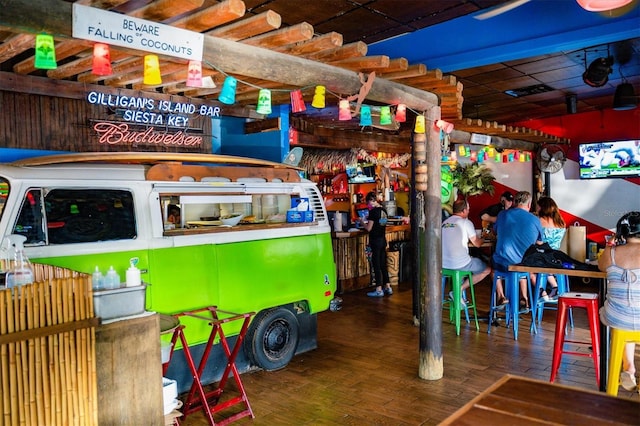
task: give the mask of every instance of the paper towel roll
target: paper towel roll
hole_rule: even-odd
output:
[[[586,261],[586,226],[580,226],[577,222],[573,225],[568,228],[569,239],[568,244],[569,256],[576,260],[582,262]]]

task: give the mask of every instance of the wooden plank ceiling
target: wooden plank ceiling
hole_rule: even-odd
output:
[[[454,123],[456,130],[485,134],[537,143],[564,143],[568,141],[527,128],[512,128],[500,123],[463,117],[464,86],[454,75],[444,75],[439,69],[429,69],[427,64],[409,64],[406,59],[367,55],[368,45],[360,40],[345,43],[343,34],[333,31],[322,33],[323,21],[329,13],[336,17],[336,10],[326,5],[344,6],[353,3],[342,0],[328,0],[320,2],[306,2],[302,8],[299,1],[217,0],[80,0],[76,3],[123,13],[135,17],[178,27],[331,65],[363,74],[392,81],[436,94],[440,100],[443,119]],[[57,69],[45,71],[34,69],[34,35],[17,32],[12,28],[0,28],[0,70],[23,75],[45,76],[51,79],[75,81],[85,84],[93,84],[216,100],[225,76],[214,64],[203,63],[203,74],[212,78],[216,88],[186,88],[187,69],[185,61],[169,57],[161,58],[162,85],[148,87],[142,83],[142,52],[111,46],[113,75],[99,76],[92,74],[92,43],[84,40],[72,39],[56,39]],[[387,140],[399,137],[408,140],[417,111],[410,112],[406,123],[360,128],[358,116],[349,121],[338,121],[337,101],[355,93],[333,93],[329,91],[326,99],[327,107],[322,109],[308,107],[306,112],[292,114],[292,125],[313,135],[321,129],[326,138],[350,132],[366,133],[369,138],[379,137]],[[290,103],[290,90],[301,89],[308,106],[312,99],[315,87],[294,87],[275,82],[234,75],[239,80],[236,101],[239,105],[252,106],[256,104],[259,88],[272,89],[272,104]],[[344,31],[349,33],[351,39],[357,39],[358,25],[378,25],[381,30],[369,38],[373,41],[397,34],[404,28],[397,25],[386,30],[384,23],[367,22],[365,15],[360,21],[351,16],[349,22],[344,22]],[[504,0],[488,1],[450,1],[457,6],[448,12],[442,10],[438,19],[445,20],[489,6],[504,2]],[[425,2],[402,1],[403,15],[425,17]],[[428,24],[417,19],[404,31],[412,31]],[[397,6],[397,2],[381,1],[379,5]],[[309,21],[319,22],[316,29]],[[282,20],[285,13],[289,21]]]

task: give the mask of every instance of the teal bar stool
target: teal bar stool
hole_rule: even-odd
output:
[[[505,307],[506,325],[508,328],[513,323],[513,332],[514,340],[518,340],[519,313],[520,314],[519,308],[520,290],[519,283],[520,279],[526,279],[528,285],[526,285],[530,303],[532,303],[532,290],[530,284],[529,272],[506,272],[494,271],[493,283],[489,314],[489,324],[487,332],[490,333],[494,317],[497,313],[498,309],[496,305],[496,291],[498,278],[503,280],[503,288],[507,299],[509,299],[509,304]],[[531,331],[538,333],[535,324],[535,319],[532,315],[532,322]]]
[[[456,329],[456,334],[460,335],[460,318],[463,307],[460,302],[462,296],[461,287],[466,277],[469,281],[470,285],[469,289],[470,297],[464,309],[467,322],[469,324],[469,308],[473,309],[473,313],[475,322],[476,330],[479,331],[479,327],[478,323],[474,288],[473,284],[471,271],[455,270],[442,268],[442,275],[443,297],[443,304],[448,304],[450,321],[455,323]],[[446,282],[449,281],[454,300],[446,300]]]

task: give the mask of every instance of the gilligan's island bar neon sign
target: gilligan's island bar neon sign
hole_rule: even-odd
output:
[[[198,105],[187,102],[177,102],[166,100],[160,100],[139,96],[115,95],[92,91],[87,94],[87,101],[93,105],[101,105],[118,111],[124,122],[97,121],[93,126],[93,130],[98,134],[100,144],[106,144],[157,145],[195,147],[201,146],[203,141],[202,136],[188,134],[190,116],[197,114],[201,116],[214,117],[220,117],[220,106]],[[132,129],[128,123],[139,126],[144,126],[143,130]],[[160,130],[152,126],[161,126]]]

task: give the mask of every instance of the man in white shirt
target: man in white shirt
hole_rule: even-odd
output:
[[[469,211],[469,206],[466,200],[456,200],[453,205],[453,215],[447,219],[442,224],[442,233],[441,237],[442,245],[442,267],[447,269],[471,271],[474,286],[491,273],[491,268],[479,258],[469,256],[469,242],[476,247],[481,247],[482,241],[476,234],[473,223],[468,219]],[[466,278],[461,288],[461,294],[471,285]],[[460,301],[465,306],[465,300]],[[452,298],[452,292],[448,295]]]

